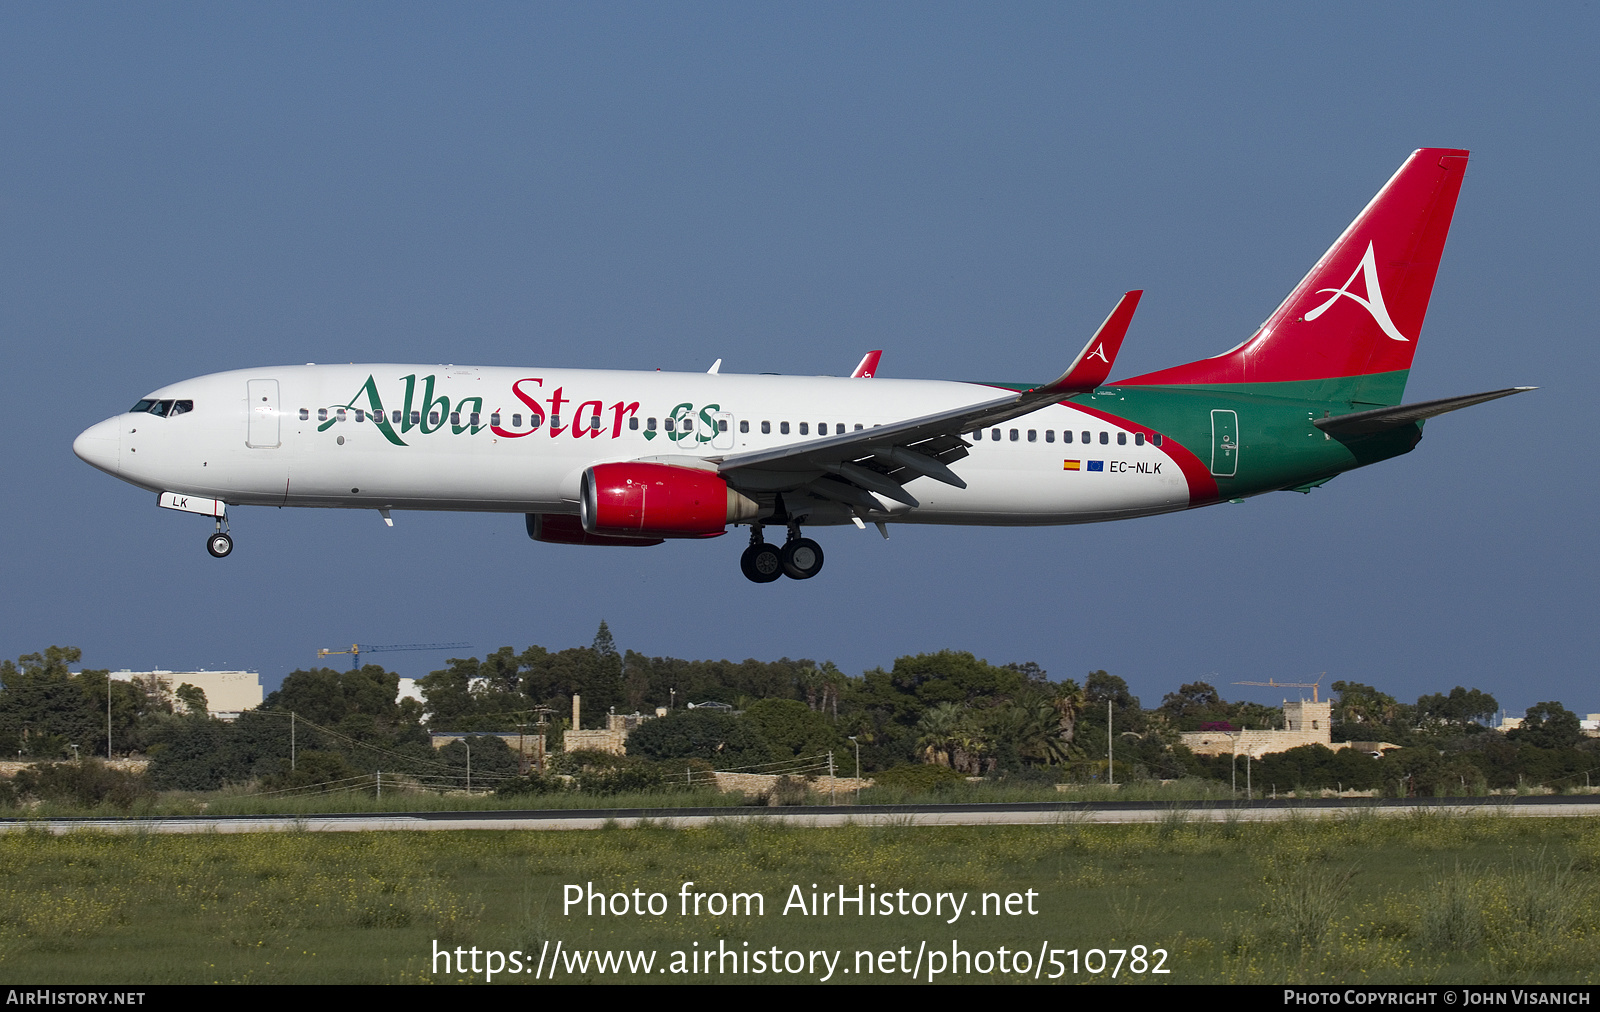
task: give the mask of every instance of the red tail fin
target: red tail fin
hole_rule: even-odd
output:
[[[1415,151],[1249,341],[1220,356],[1122,381],[1130,385],[1274,382],[1356,377],[1410,369],[1467,162],[1468,151],[1455,149],[1423,149]]]

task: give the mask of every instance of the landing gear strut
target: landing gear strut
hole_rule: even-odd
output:
[[[750,544],[741,557],[740,564],[742,572],[750,581],[758,583],[767,583],[777,580],[783,573],[781,554],[777,548],[763,540],[761,524],[752,524]]]
[[[229,555],[233,549],[233,543],[231,537],[225,528],[225,521],[224,517],[217,517],[216,522],[216,531],[207,539],[207,552],[215,558],[223,558]]]

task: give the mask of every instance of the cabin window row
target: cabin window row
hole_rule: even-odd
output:
[[[974,442],[986,440],[997,442],[1005,441],[1016,442],[1024,440],[1031,443],[1040,441],[1040,430],[1031,429],[1025,430],[993,428],[988,430],[978,429],[968,434]],[[1061,430],[1060,437],[1061,443],[1071,443],[1078,441],[1088,445],[1097,441],[1100,445],[1110,445],[1112,433],[1108,431],[1095,432],[1088,430]],[[1115,433],[1116,445],[1128,445],[1130,433],[1119,431]],[[1043,430],[1043,442],[1056,443],[1057,434],[1055,430]],[[1144,446],[1148,439],[1143,432],[1134,432],[1133,445]],[[1152,433],[1148,438],[1149,442],[1157,446],[1162,446],[1163,438],[1160,433]]]

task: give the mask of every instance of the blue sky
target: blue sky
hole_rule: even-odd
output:
[[[270,686],[325,646],[459,640],[477,648],[585,645],[603,617],[623,647],[661,656],[832,659],[852,674],[925,649],[966,649],[993,661],[1036,660],[1058,678],[1103,668],[1125,677],[1147,703],[1194,678],[1216,682],[1228,698],[1277,699],[1232,680],[1359,679],[1407,698],[1459,684],[1487,689],[1514,711],[1548,698],[1596,711],[1596,472],[1586,446],[1595,371],[1597,26],[1593,6],[1385,5],[308,5],[8,5],[0,20],[0,332],[7,411],[0,533],[0,656],[77,644],[92,667],[256,667]],[[1033,529],[822,530],[828,568],[817,580],[752,586],[737,573],[743,535],[639,551],[594,551],[530,543],[517,516],[399,514],[389,530],[370,512],[238,509],[232,558],[204,554],[205,520],[171,512],[71,456],[74,435],[162,384],[211,371],[309,360],[621,367],[835,375],[882,347],[884,376],[1005,380],[1054,376],[1126,288],[1147,290],[1116,372],[1124,376],[1215,354],[1247,337],[1414,147],[1460,146],[1474,151],[1407,395],[1415,400],[1531,383],[1541,390],[1432,421],[1418,450],[1316,489],[1122,524]],[[444,655],[389,654],[402,675],[425,675]]]

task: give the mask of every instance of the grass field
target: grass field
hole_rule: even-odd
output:
[[[1600,862],[1600,821],[1415,814],[1396,819],[1357,813],[1336,821],[1196,824],[1177,810],[1155,825],[927,828],[911,826],[817,830],[755,822],[692,830],[647,827],[586,832],[464,832],[200,835],[18,833],[0,837],[0,979],[21,983],[293,982],[407,982],[484,979],[485,973],[436,972],[433,946],[528,953],[628,949],[655,952],[652,975],[561,969],[556,980],[812,982],[824,976],[816,961],[800,973],[692,973],[702,951],[840,952],[833,982],[906,982],[913,954],[925,981],[938,952],[967,951],[970,971],[936,974],[937,981],[1003,982],[1035,979],[1017,968],[1055,952],[1065,981],[1109,981],[1115,954],[1097,975],[1092,951],[1146,947],[1142,969],[1128,956],[1117,971],[1118,982],[1591,982],[1600,970],[1600,923],[1593,884]],[[804,900],[844,885],[849,891],[968,894],[967,907],[954,924],[943,915],[814,916],[783,908],[797,885]],[[667,914],[587,915],[563,912],[564,886],[588,883],[633,905],[659,892]],[[680,886],[702,893],[761,893],[765,916],[679,912]],[[1012,893],[1014,913],[974,914],[984,893],[996,894],[994,910]],[[503,973],[494,982],[532,982],[535,976]],[[1015,962],[1003,973],[995,957],[1003,946]],[[676,952],[691,972],[667,974]]]

